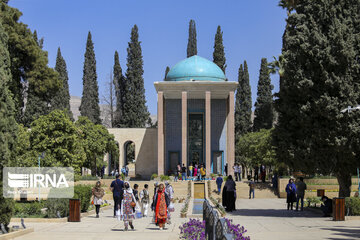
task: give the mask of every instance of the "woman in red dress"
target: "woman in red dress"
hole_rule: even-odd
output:
[[[164,192],[165,189],[163,184],[160,184],[157,191],[155,196],[155,200],[153,206],[153,211],[155,211],[155,224],[158,225],[160,230],[163,230],[166,222],[167,220],[167,209],[170,203],[170,199],[168,195]]]

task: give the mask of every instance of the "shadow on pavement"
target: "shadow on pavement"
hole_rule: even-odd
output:
[[[233,216],[253,216],[274,217],[284,217],[293,218],[300,217],[313,218],[317,218],[321,217],[321,214],[319,214],[307,211],[289,211],[285,209],[239,209],[235,211],[230,213],[229,214]]]
[[[337,227],[322,228],[322,230],[326,230],[335,232],[331,235],[336,235],[332,238],[327,238],[330,239],[343,239],[345,236],[347,240],[348,239],[360,239],[360,227],[356,227],[340,226],[335,226]],[[336,236],[338,237],[335,237]]]

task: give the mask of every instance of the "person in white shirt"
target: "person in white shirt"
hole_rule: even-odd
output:
[[[140,193],[140,198],[142,213],[144,217],[147,217],[148,213],[149,202],[150,200],[148,188],[148,184],[146,184],[145,183],[144,188]]]

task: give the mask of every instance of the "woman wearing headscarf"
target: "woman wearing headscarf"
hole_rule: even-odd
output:
[[[96,187],[92,188],[93,202],[95,206],[96,210],[96,218],[99,218],[99,213],[100,207],[103,203],[102,197],[105,195],[104,191],[101,187],[101,182],[99,181],[97,181],[95,186]]]
[[[123,220],[124,222],[124,227],[125,227],[124,231],[128,231],[128,225],[130,225],[131,229],[134,229],[133,223],[132,223],[135,218],[135,211],[134,209],[136,205],[136,200],[133,194],[133,192],[130,186],[129,182],[125,182],[124,187],[123,198],[121,203],[120,214],[120,219],[118,220]]]
[[[233,175],[229,175],[226,181],[223,191],[225,191],[225,203],[224,201],[225,206],[224,206],[227,212],[231,212],[235,210],[236,192],[236,184],[233,179],[232,176]]]
[[[170,204],[170,199],[168,195],[165,192],[164,184],[160,184],[156,193],[155,198],[154,205],[153,203],[152,209],[155,213],[155,218],[154,220],[156,225],[158,225],[160,230],[164,230],[164,226],[167,220],[167,209]]]
[[[291,207],[291,210],[293,210],[293,203],[296,202],[296,186],[293,178],[291,178],[288,183],[285,190],[286,190],[287,194],[287,209],[288,211]]]

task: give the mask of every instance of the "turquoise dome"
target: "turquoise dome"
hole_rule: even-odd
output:
[[[195,55],[185,59],[181,61],[171,68],[166,77],[165,81],[193,81],[191,80],[200,81],[226,81],[226,78],[222,70],[213,62],[199,56]]]

